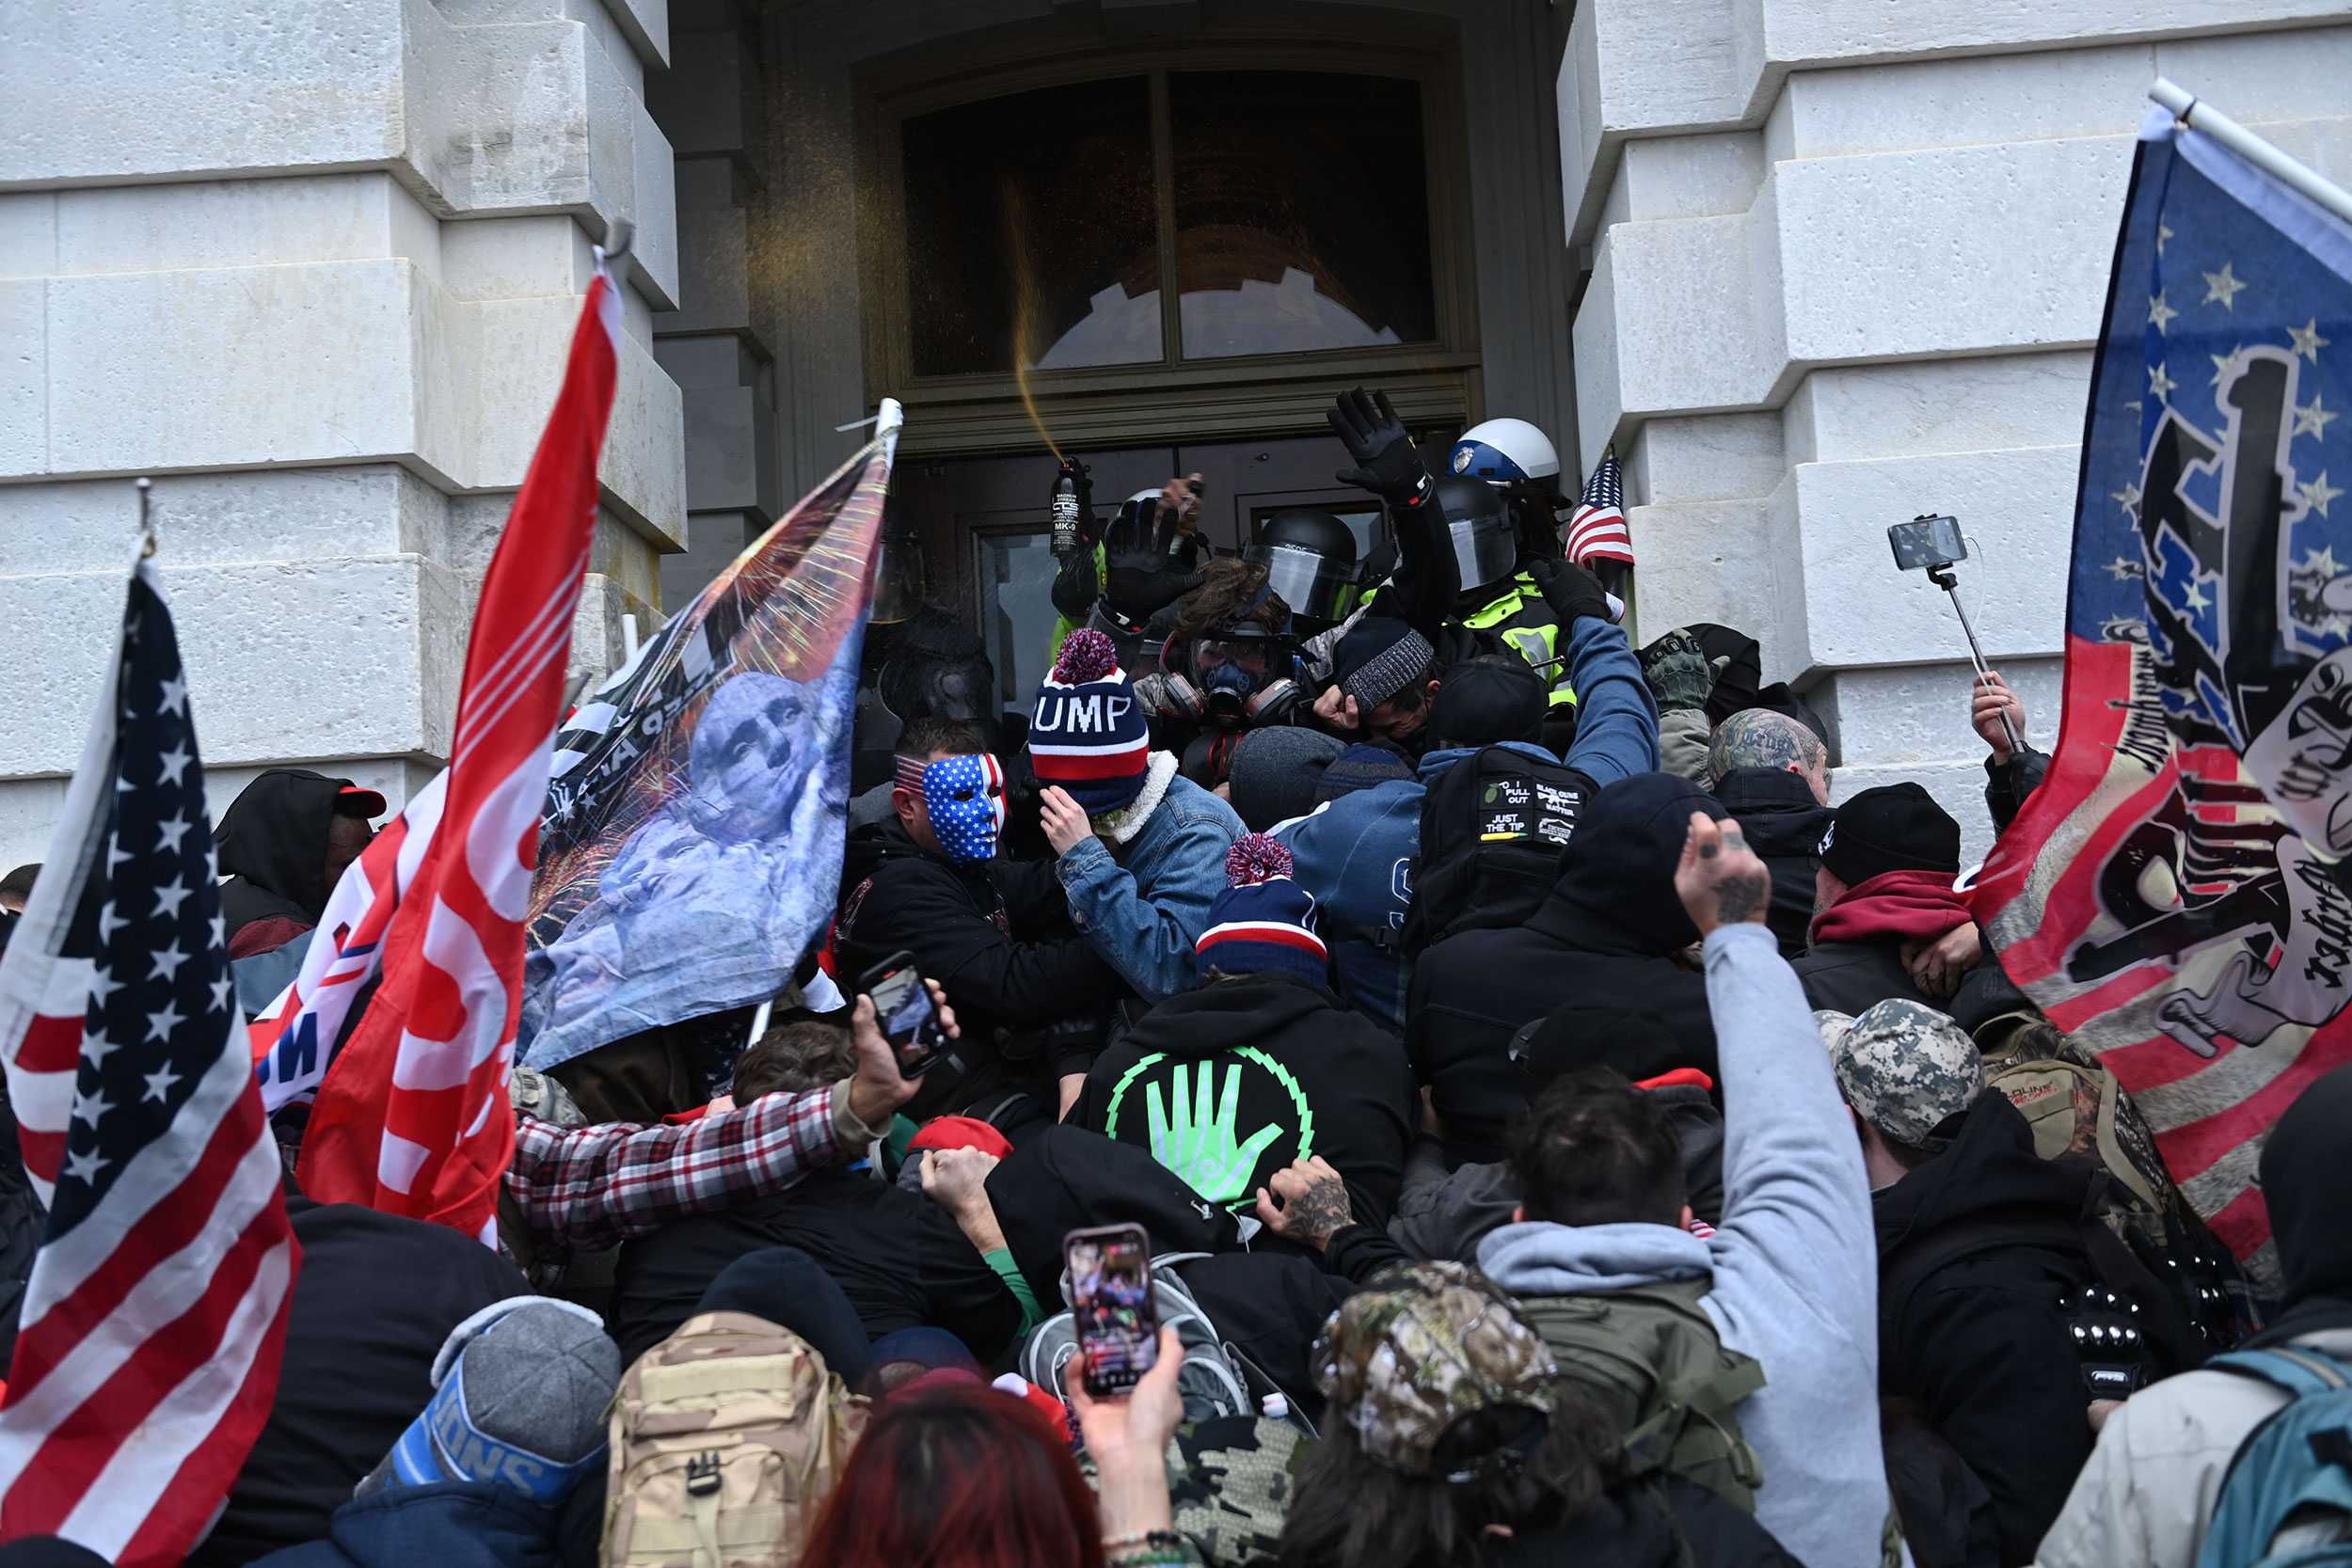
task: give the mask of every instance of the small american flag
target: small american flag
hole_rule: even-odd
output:
[[[1568,560],[1588,567],[1596,560],[1635,563],[1629,531],[1623,510],[1622,470],[1612,446],[1586,483],[1566,530],[1565,548]]]
[[[178,1563],[208,1527],[271,1410],[298,1249],[286,1215],[278,1147],[268,1134],[230,976],[202,778],[176,635],[151,566],[141,562],[132,576],[118,657],[34,895],[0,967],[0,1037],[27,1172],[49,1209],[47,1234],[29,1276],[0,1426],[0,1538],[56,1533],[128,1568]]]

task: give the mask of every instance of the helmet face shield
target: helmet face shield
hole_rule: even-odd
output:
[[[1294,614],[1330,624],[1345,617],[1347,596],[1357,582],[1355,562],[1342,562],[1315,549],[1291,543],[1253,544],[1245,552],[1245,559],[1266,567],[1268,587],[1290,607]]]
[[[1462,591],[1468,592],[1482,589],[1510,578],[1517,568],[1518,551],[1517,530],[1507,515],[1486,515],[1448,522],[1448,535]]]

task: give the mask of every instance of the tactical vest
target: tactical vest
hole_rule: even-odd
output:
[[[1562,656],[1559,644],[1562,628],[1556,612],[1551,609],[1533,577],[1524,570],[1512,578],[1499,596],[1463,620],[1462,625],[1472,630],[1492,631],[1533,666],[1544,666]],[[1578,700],[1565,660],[1540,671],[1549,680],[1549,705],[1574,705]]]

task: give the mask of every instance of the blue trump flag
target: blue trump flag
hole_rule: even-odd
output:
[[[2161,111],[2143,129],[2116,261],[2084,437],[2068,615],[2064,723],[2049,776],[1994,852],[1975,905],[2010,976],[2133,1093],[2184,1196],[2260,1277],[2276,1262],[2253,1167],[2264,1133],[2305,1085],[2352,1053],[2352,225]]]
[[[804,952],[827,930],[835,900],[846,832],[850,747],[857,676],[898,425],[890,404],[882,433],[762,536],[585,700],[559,732],[531,897],[519,1060],[541,1069],[641,1032],[758,1003],[785,992]]]

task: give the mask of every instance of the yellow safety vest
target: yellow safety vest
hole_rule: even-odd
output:
[[[1470,629],[1493,631],[1532,665],[1543,666],[1559,657],[1560,624],[1532,575],[1521,571],[1500,596],[1462,621]],[[1575,705],[1578,700],[1570,681],[1565,660],[1538,672],[1549,675],[1549,705]]]

